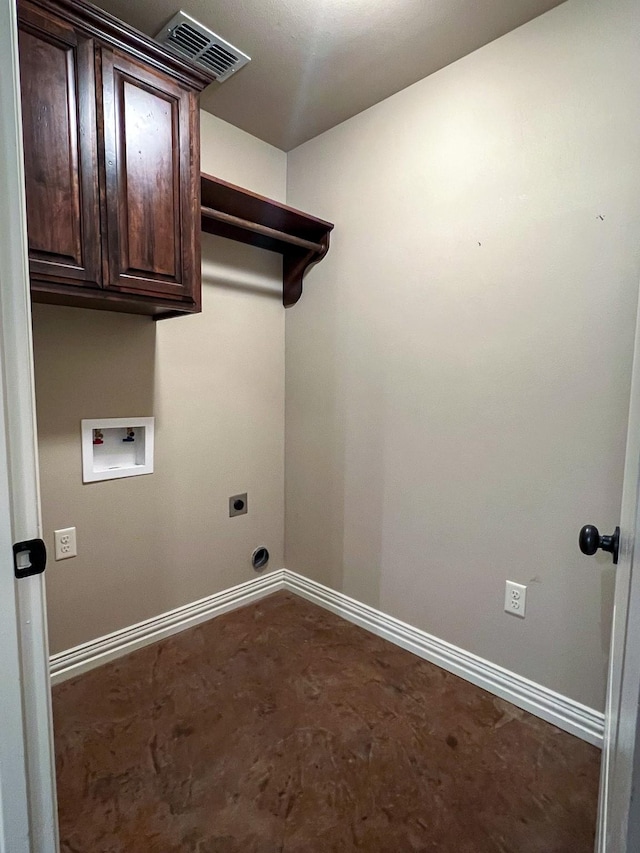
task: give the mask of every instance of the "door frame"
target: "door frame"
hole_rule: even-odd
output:
[[[639,800],[640,768],[640,640],[640,571],[640,304],[636,324],[620,525],[621,529],[620,554],[617,570],[608,677],[596,847],[597,853],[632,853],[640,849],[640,804]]]
[[[15,582],[11,543],[41,536],[27,246],[16,11],[15,0],[0,0],[0,184],[11,203],[0,205],[0,402],[0,553],[0,682],[3,696],[0,711],[0,853],[55,853],[59,851],[44,579],[41,575]],[[609,676],[597,844],[597,853],[623,853],[640,850],[640,713],[640,643],[627,642],[628,637],[640,638],[640,421],[640,325],[636,330],[621,522],[621,559],[618,567]]]
[[[0,383],[2,417],[0,427],[0,617],[0,634],[3,643],[0,665],[2,684],[0,759],[0,850],[15,853],[57,853],[58,841],[53,740],[44,579],[42,574],[18,581],[14,578],[12,543],[42,537],[40,513],[27,244],[26,211],[19,76],[17,12],[15,0],[0,0],[0,182],[4,197],[0,212]]]

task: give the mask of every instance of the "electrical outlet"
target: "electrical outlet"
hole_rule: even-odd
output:
[[[55,561],[62,560],[77,556],[76,531],[76,527],[71,527],[54,531],[55,555]]]
[[[232,517],[248,513],[248,497],[246,492],[242,494],[236,495],[229,498],[229,516]]]
[[[504,607],[505,611],[513,615],[523,618],[525,617],[526,599],[527,586],[511,581],[506,581],[505,598],[505,602]]]

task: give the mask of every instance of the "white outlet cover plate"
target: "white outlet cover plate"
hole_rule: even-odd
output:
[[[521,618],[525,618],[526,604],[526,595],[527,587],[516,582],[506,581],[505,594],[505,599],[504,608],[506,612]]]
[[[62,560],[77,556],[76,527],[54,530],[55,558],[56,561]]]

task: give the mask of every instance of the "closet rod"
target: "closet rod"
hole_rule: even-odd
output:
[[[326,248],[322,244],[306,240],[275,229],[228,214],[205,206],[201,206],[201,213],[204,218],[212,219],[256,233],[279,241],[284,242],[315,252],[324,252]]]

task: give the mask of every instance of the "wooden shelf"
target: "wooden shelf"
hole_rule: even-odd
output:
[[[301,296],[303,279],[306,272],[324,257],[329,248],[329,235],[334,226],[330,223],[206,174],[201,173],[201,226],[203,231],[283,254],[283,303],[285,307],[295,304]]]

